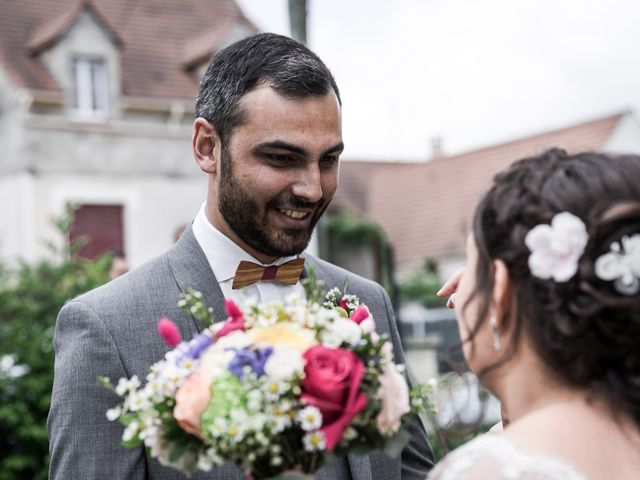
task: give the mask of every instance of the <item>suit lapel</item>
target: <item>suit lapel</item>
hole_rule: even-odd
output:
[[[305,264],[301,279],[309,278],[310,274],[310,270],[312,270],[316,281],[320,281],[324,282],[324,289],[328,291],[330,289],[335,285],[335,280],[332,279],[329,274],[325,269],[321,268],[319,264],[314,257],[308,255],[304,255],[305,260]]]
[[[205,256],[194,236],[191,225],[189,225],[177,243],[169,250],[168,255],[169,264],[179,289],[184,293],[189,287],[202,293],[208,306],[213,308],[214,317],[216,322],[224,320],[227,316],[224,306],[224,296]],[[205,327],[192,316],[195,330],[199,332]]]

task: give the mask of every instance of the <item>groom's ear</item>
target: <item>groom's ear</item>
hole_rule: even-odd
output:
[[[195,159],[202,171],[209,174],[216,174],[220,165],[222,152],[222,147],[220,137],[216,129],[210,122],[203,118],[199,117],[194,122],[192,138],[192,148]]]

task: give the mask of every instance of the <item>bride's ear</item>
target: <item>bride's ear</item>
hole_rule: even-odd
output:
[[[494,269],[494,285],[492,295],[492,305],[497,321],[497,327],[500,331],[504,332],[509,326],[505,324],[511,316],[512,302],[512,287],[508,269],[504,261],[497,259],[493,261]]]
[[[220,137],[214,126],[204,118],[199,117],[194,122],[192,138],[192,148],[195,159],[202,171],[209,174],[216,174],[220,164],[222,151]]]

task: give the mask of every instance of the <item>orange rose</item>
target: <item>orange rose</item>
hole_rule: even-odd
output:
[[[189,376],[185,382],[178,390],[175,397],[176,403],[173,413],[174,417],[182,429],[191,434],[201,439],[203,438],[200,426],[200,418],[207,406],[211,397],[210,388],[212,380],[211,375],[206,373],[202,369]]]

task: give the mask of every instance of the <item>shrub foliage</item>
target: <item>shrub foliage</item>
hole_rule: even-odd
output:
[[[66,301],[107,281],[110,256],[105,256],[93,261],[82,260],[75,255],[81,241],[60,249],[49,244],[50,252],[49,258],[30,264],[22,261],[16,268],[10,269],[0,263],[0,480],[35,479],[47,479],[48,462],[48,443],[45,425],[50,404],[54,365],[53,336],[57,313]],[[58,228],[66,237],[71,221],[71,214],[55,222]]]

